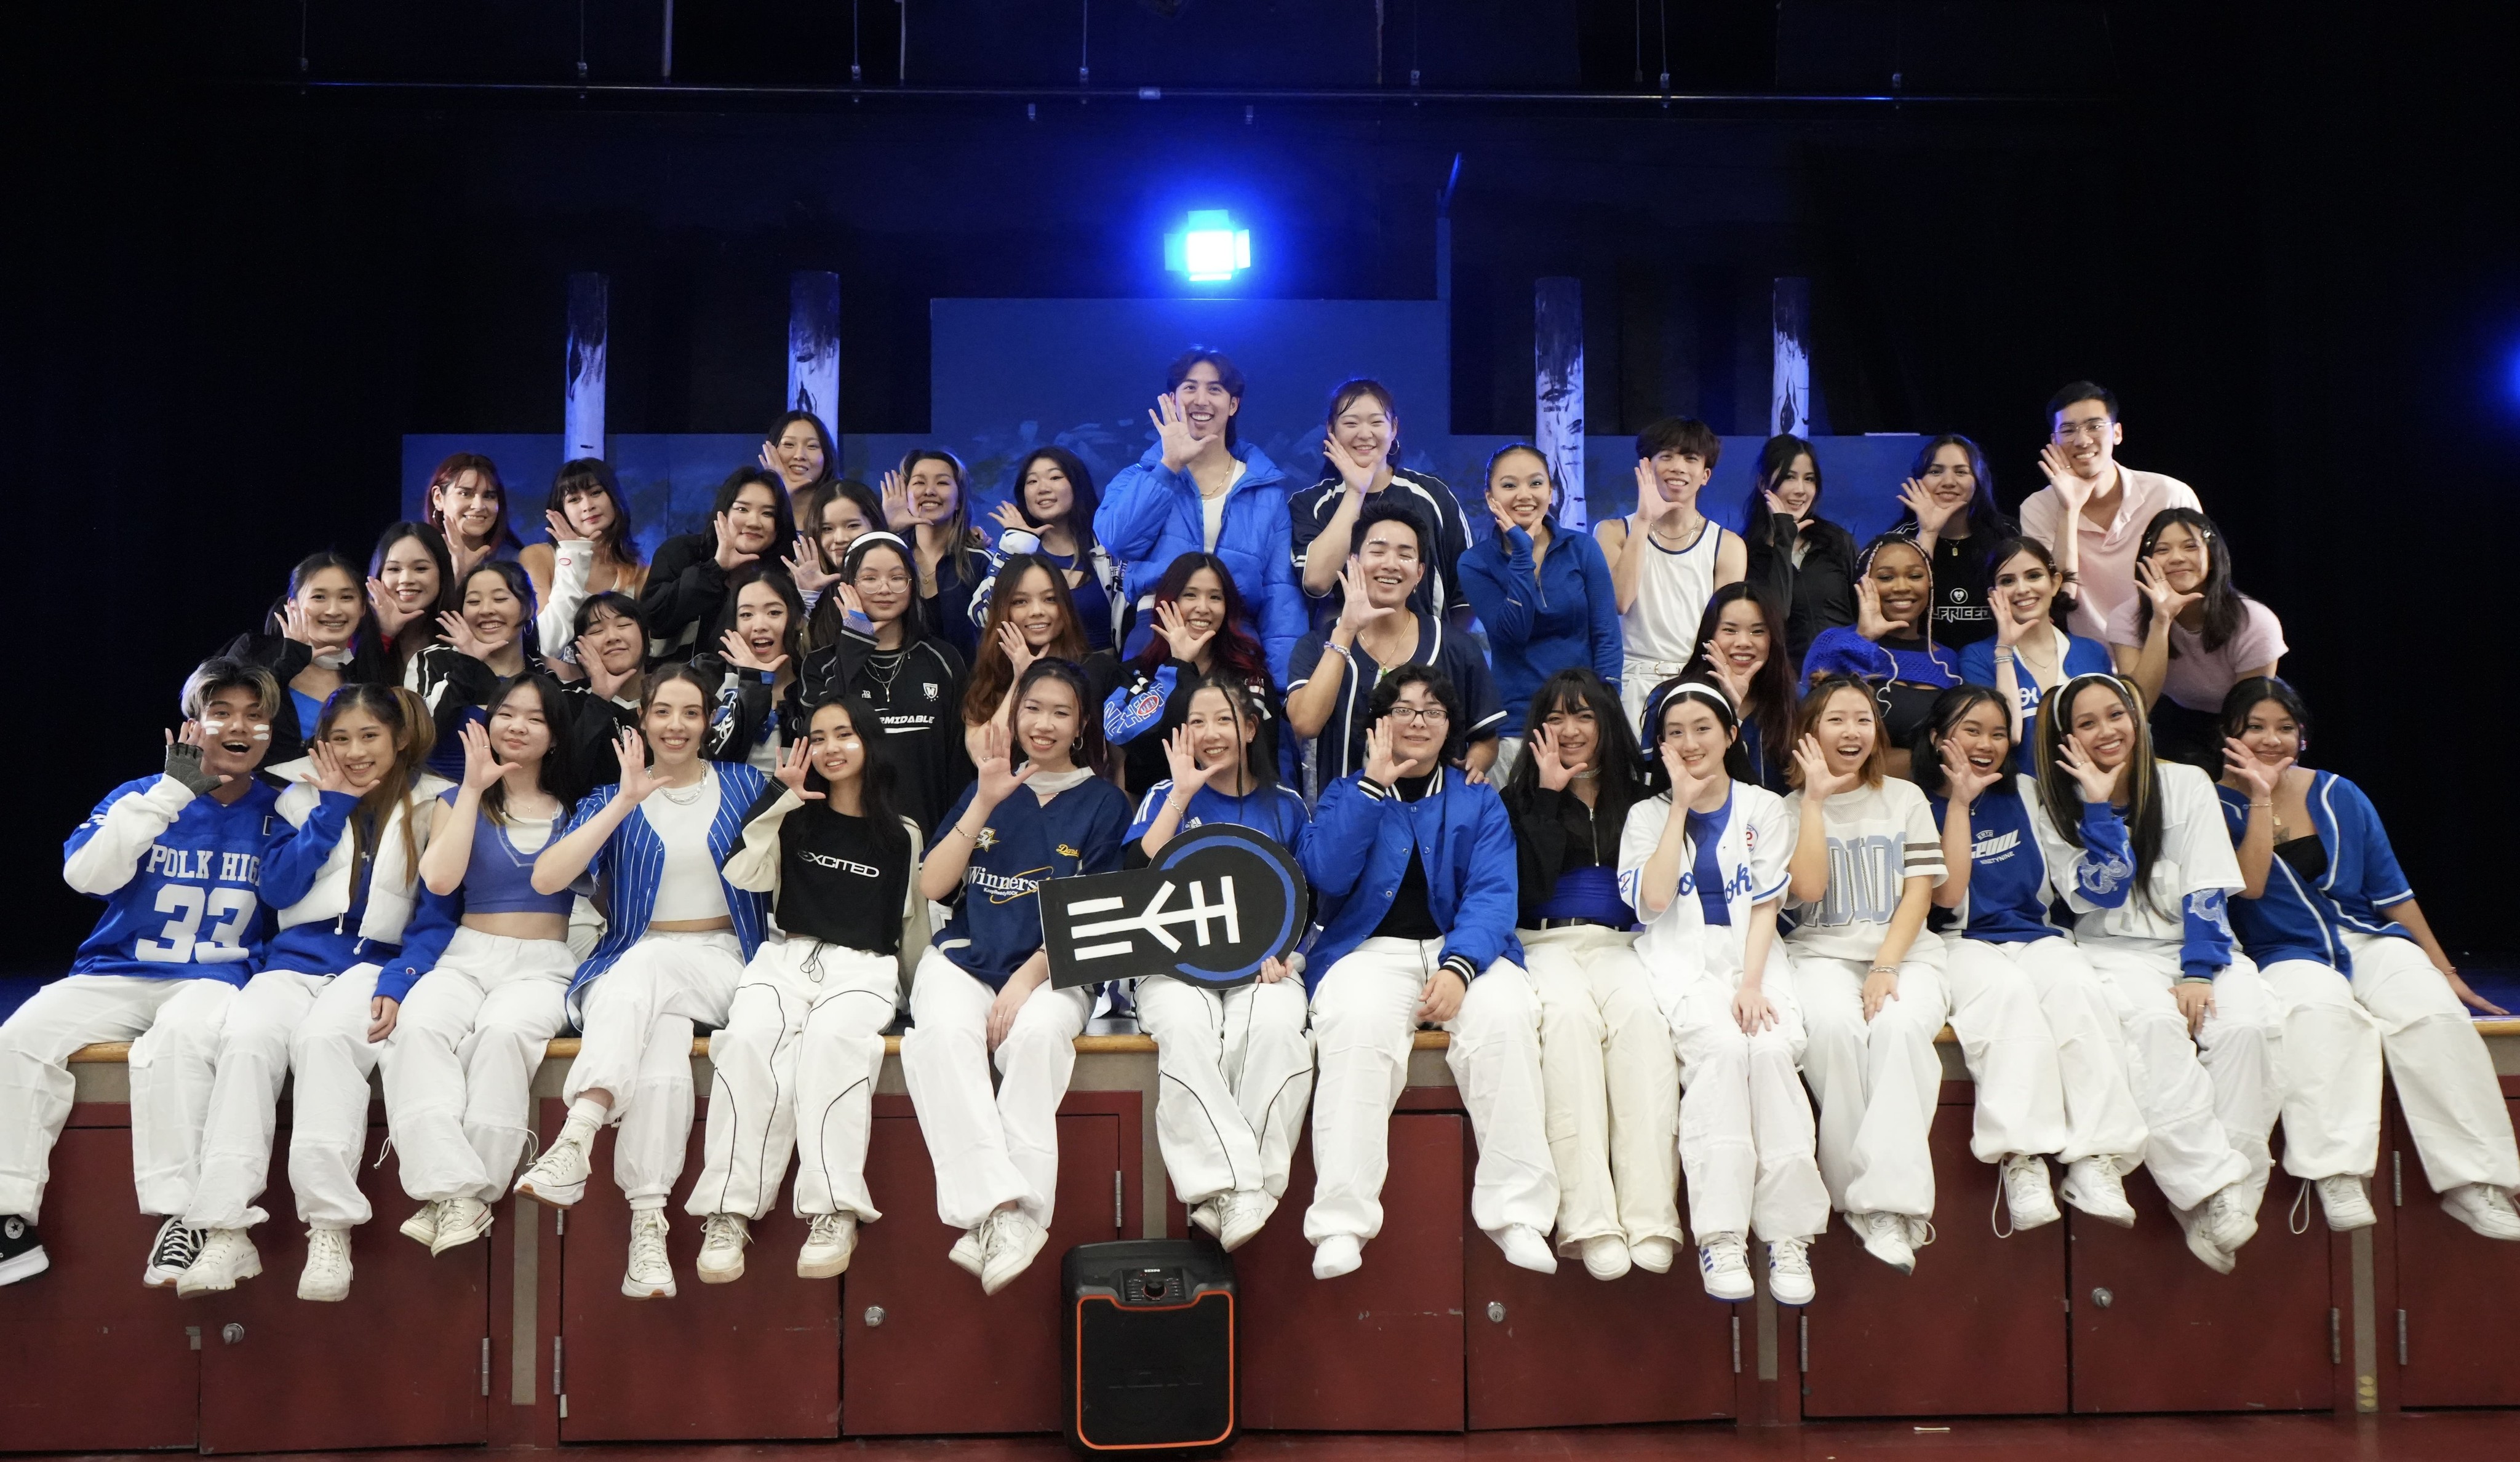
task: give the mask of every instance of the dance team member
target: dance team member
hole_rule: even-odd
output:
[[[709,647],[702,636],[720,618],[729,594],[728,577],[740,568],[785,552],[796,536],[788,498],[777,474],[756,467],[739,469],[720,484],[713,499],[711,530],[669,537],[657,550],[639,601],[651,642],[651,666],[681,660]]]
[[[1241,597],[1223,561],[1210,554],[1191,554],[1175,559],[1151,596],[1154,629],[1136,655],[1122,667],[1122,680],[1103,701],[1102,716],[1106,738],[1121,749],[1125,786],[1144,792],[1166,776],[1171,736],[1188,719],[1190,698],[1200,684],[1215,677],[1233,681],[1258,712],[1255,751],[1274,767],[1273,779],[1298,782],[1294,738],[1287,733],[1283,703],[1271,681],[1266,658]]]
[[[1502,448],[1489,459],[1487,504],[1496,531],[1461,556],[1462,592],[1485,628],[1497,689],[1507,716],[1499,724],[1501,775],[1509,773],[1524,736],[1523,712],[1553,670],[1587,664],[1615,693],[1624,666],[1621,631],[1608,565],[1598,544],[1586,535],[1563,536],[1552,511],[1552,490],[1545,458],[1527,443]]]
[[[934,827],[971,780],[972,763],[965,753],[959,709],[966,697],[966,663],[952,646],[925,626],[917,602],[917,562],[910,544],[891,531],[876,531],[854,541],[843,563],[841,585],[817,607],[815,647],[806,656],[804,697],[812,705],[845,699],[859,715],[852,721],[895,768],[898,810],[922,829]],[[825,618],[842,592],[860,608],[862,622]],[[826,638],[821,631],[827,622],[836,631]]]
[[[1099,720],[1102,706],[1121,677],[1118,663],[1109,650],[1091,651],[1062,573],[1052,561],[1029,554],[1008,556],[993,586],[979,648],[962,706],[965,745],[972,766],[979,765],[983,753],[981,737],[986,726],[1011,731],[1015,691],[1029,666],[1044,658],[1065,662],[1081,670],[1089,690],[1088,711]]]
[[[2287,646],[2274,612],[2235,589],[2228,544],[2208,517],[2190,509],[2170,509],[2156,515],[2145,531],[2137,559],[2138,595],[2107,630],[2117,670],[2139,689],[2147,708],[2158,755],[2220,774],[2223,766],[2222,712],[2225,697],[2241,682],[2273,677]]]
[[[598,458],[565,462],[556,474],[544,514],[551,541],[521,547],[517,559],[527,575],[540,607],[536,621],[539,642],[557,657],[574,642],[574,626],[579,609],[591,594],[617,593],[635,599],[643,593],[649,573],[635,539],[628,505],[612,467]]]
[[[1683,676],[1715,684],[1732,696],[1739,718],[1739,735],[1753,782],[1780,795],[1787,788],[1799,696],[1792,664],[1782,648],[1789,637],[1775,600],[1746,581],[1720,587],[1711,598],[1698,628],[1698,646]]]
[[[1806,686],[1827,675],[1854,676],[1875,688],[1887,736],[1887,775],[1905,779],[1914,739],[1928,722],[1938,692],[1959,682],[1957,655],[1932,642],[1930,619],[1934,589],[1927,560],[1912,540],[1886,533],[1868,542],[1859,558],[1857,624],[1824,631],[1815,640],[1801,666]]]
[[[1748,553],[1741,539],[1703,515],[1695,502],[1721,457],[1722,441],[1706,424],[1689,419],[1667,419],[1651,423],[1636,438],[1637,508],[1630,515],[1600,522],[1594,531],[1610,568],[1623,638],[1622,698],[1633,722],[1641,722],[1644,703],[1653,688],[1682,672],[1697,645],[1694,634],[1714,590],[1745,578]]]
[[[1937,586],[1930,626],[1934,642],[1958,650],[1989,639],[1996,631],[1999,616],[1990,608],[1989,584],[1997,551],[2018,531],[1997,507],[1992,474],[1976,443],[1956,433],[1934,437],[1921,449],[1900,493],[1904,512],[1889,531],[1910,537],[1927,558],[1932,582]]]
[[[505,489],[493,461],[478,453],[459,452],[443,460],[432,472],[425,493],[425,520],[441,533],[449,549],[455,574],[461,576],[485,559],[516,557],[519,545],[506,519]]]
[[[1996,547],[1990,556],[1985,599],[1994,617],[1993,634],[1962,646],[1958,654],[1961,683],[1995,688],[2010,709],[2009,739],[2021,752],[2020,769],[2027,771],[2027,748],[2035,742],[2037,715],[2045,696],[2066,681],[2084,675],[2109,673],[2114,666],[2108,648],[2095,641],[2069,633],[2066,627],[2073,598],[2049,551],[2035,539],[2012,538]]]
[[[1783,609],[1783,643],[1787,660],[1798,663],[1821,631],[1855,623],[1856,540],[1846,528],[1819,515],[1823,483],[1814,447],[1803,437],[1778,434],[1763,445],[1754,486],[1743,507],[1746,580]]]
[[[1397,466],[1398,415],[1392,395],[1379,381],[1358,378],[1343,382],[1332,390],[1322,447],[1326,473],[1314,486],[1293,494],[1289,502],[1293,564],[1300,579],[1311,630],[1325,630],[1341,608],[1342,570],[1353,550],[1358,515],[1365,506],[1397,487],[1389,500],[1408,508],[1418,520],[1433,548],[1434,570],[1412,599],[1411,608],[1444,617],[1462,606],[1466,594],[1457,568],[1471,544],[1460,499],[1442,479]]]
[[[969,609],[976,622],[985,622],[990,589],[1007,559],[1016,554],[1035,554],[1061,574],[1069,590],[1089,650],[1116,650],[1122,643],[1130,607],[1119,561],[1095,538],[1093,525],[1099,503],[1094,478],[1080,459],[1062,447],[1036,448],[1017,464],[1011,500],[998,506],[993,514],[1001,530],[985,579]]]
[[[2176,478],[2122,466],[2114,454],[2125,438],[2117,396],[2102,385],[2082,379],[2061,387],[2049,401],[2050,441],[2043,450],[2041,466],[2048,484],[2023,501],[2019,513],[2020,533],[2047,546],[2079,595],[2069,625],[2073,634],[2106,641],[2110,625],[2130,609],[2138,596],[2137,564],[2142,536],[2158,512],[2170,508],[2202,509],[2194,490]]]
[[[897,470],[885,475],[879,495],[887,530],[908,535],[915,551],[920,605],[929,628],[968,660],[977,646],[972,601],[991,572],[984,543],[970,516],[968,474],[960,459],[942,449],[922,448],[906,453]]]

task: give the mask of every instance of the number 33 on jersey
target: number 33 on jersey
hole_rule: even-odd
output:
[[[125,783],[104,799],[65,844],[65,877],[72,888],[105,901],[109,909],[77,953],[72,973],[165,978],[211,977],[242,985],[264,939],[258,885],[264,859],[292,829],[276,812],[277,791],[258,780],[232,805],[193,793],[169,778],[154,776]]]

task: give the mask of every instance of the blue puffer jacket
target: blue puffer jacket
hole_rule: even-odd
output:
[[[1262,452],[1247,443],[1232,449],[1245,470],[1227,496],[1215,553],[1233,573],[1237,589],[1250,605],[1276,684],[1285,684],[1288,652],[1307,628],[1302,590],[1291,563],[1288,493],[1283,473]],[[1125,562],[1126,595],[1133,603],[1151,594],[1177,556],[1203,550],[1203,528],[1198,491],[1190,475],[1163,467],[1160,444],[1150,447],[1139,463],[1121,470],[1105,488],[1093,525],[1098,539]]]

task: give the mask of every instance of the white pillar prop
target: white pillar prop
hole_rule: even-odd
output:
[[[839,287],[835,272],[799,271],[792,274],[787,397],[789,409],[813,412],[834,435],[840,430],[836,419],[839,362]]]
[[[1584,451],[1584,383],[1581,289],[1578,278],[1553,278],[1537,280],[1535,299],[1536,356],[1536,445],[1547,463],[1558,496],[1556,515],[1560,529],[1580,533],[1587,525]]]
[[[1809,435],[1811,431],[1811,396],[1809,339],[1809,284],[1805,278],[1775,278],[1772,298],[1773,362],[1770,434]]]
[[[567,276],[567,343],[564,393],[564,461],[606,457],[606,400],[608,284],[605,274],[577,273]]]

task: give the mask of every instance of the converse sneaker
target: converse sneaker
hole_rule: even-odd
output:
[[[1224,1210],[1230,1199],[1231,1194],[1220,1194],[1202,1201],[1189,1210],[1189,1221],[1194,1227],[1221,1241]]]
[[[1526,1224],[1511,1224],[1490,1235],[1510,1264],[1543,1274],[1553,1274],[1557,1268],[1555,1257],[1545,1237],[1535,1228]]]
[[[701,1282],[712,1284],[730,1283],[742,1277],[744,1270],[743,1249],[750,1241],[747,1217],[735,1213],[717,1213],[703,1218],[701,1246],[695,1269]]]
[[[1218,1214],[1220,1223],[1215,1235],[1226,1252],[1234,1252],[1259,1233],[1273,1211],[1276,1203],[1262,1190],[1236,1190],[1223,1199]]]
[[[2002,1188],[2012,1231],[2018,1233],[2057,1221],[2061,1218],[2051,1186],[2051,1180],[2045,1159],[2035,1155],[2016,1154],[2005,1157],[2002,1164]]]
[[[1699,1249],[1702,1278],[1707,1293],[1718,1300],[1735,1302],[1748,1300],[1754,1295],[1754,1283],[1747,1267],[1745,1245],[1739,1233],[1723,1232],[1703,1236]]]
[[[453,1198],[436,1203],[436,1228],[429,1247],[432,1256],[439,1255],[478,1239],[489,1231],[493,1222],[493,1213],[486,1204],[472,1198]]]
[[[556,1208],[568,1208],[582,1200],[591,1166],[585,1145],[572,1138],[561,1137],[548,1146],[517,1183],[513,1191]]]
[[[49,1266],[49,1259],[42,1246],[34,1222],[21,1216],[0,1217],[0,1285],[14,1283],[45,1271]],[[165,1234],[161,1227],[160,1237],[161,1243]],[[154,1256],[150,1272],[155,1270]]]
[[[432,1200],[427,1202],[400,1224],[398,1230],[403,1235],[434,1251],[443,1200]]]
[[[1023,1273],[1046,1243],[1047,1234],[1041,1225],[1019,1210],[1006,1210],[997,1215],[992,1234],[987,1246],[982,1276],[984,1295],[995,1296]]]
[[[1629,1245],[1630,1258],[1635,1266],[1656,1274],[1669,1272],[1676,1258],[1676,1246],[1670,1238],[1656,1236],[1635,1241]]]
[[[798,1253],[795,1269],[799,1278],[828,1278],[841,1275],[847,1268],[857,1241],[858,1220],[853,1214],[832,1213],[811,1216],[809,1233]]]
[[[674,1297],[677,1291],[667,1249],[669,1221],[662,1208],[632,1211],[627,1264],[621,1290],[625,1297],[636,1300]]]
[[[144,1285],[155,1288],[172,1286],[198,1256],[206,1237],[206,1231],[186,1227],[178,1217],[168,1217],[163,1220],[153,1244],[149,1259],[144,1268]]]
[[[1846,1219],[1868,1253],[1904,1275],[1913,1273],[1914,1256],[1903,1216],[1880,1212],[1847,1214]]]
[[[2121,1227],[2133,1227],[2137,1215],[2126,1197],[2120,1174],[2125,1170],[2118,1159],[2104,1154],[2076,1159],[2069,1163],[2061,1194],[2064,1202],[2099,1220]]]
[[[349,1231],[342,1228],[312,1226],[307,1231],[307,1258],[295,1292],[301,1301],[336,1303],[347,1300],[352,1276]]]
[[[209,1229],[194,1261],[178,1278],[176,1286],[179,1297],[190,1298],[200,1294],[230,1291],[241,1281],[262,1273],[258,1253],[246,1228]]]
[[[1774,1240],[1769,1244],[1771,1295],[1778,1305],[1801,1306],[1810,1304],[1817,1295],[1808,1258],[1809,1237]]]
[[[1317,1279],[1326,1280],[1343,1276],[1360,1268],[1362,1262],[1362,1241],[1353,1235],[1332,1234],[1316,1245],[1311,1271]]]
[[[983,1276],[989,1236],[997,1217],[993,1214],[979,1224],[965,1232],[949,1252],[949,1261],[976,1279]]]
[[[1592,1277],[1606,1282],[1624,1277],[1632,1268],[1632,1254],[1623,1236],[1616,1234],[1606,1234],[1584,1240],[1581,1246],[1581,1255],[1585,1268]]]
[[[2454,1187],[2441,1195],[2441,1204],[2445,1211],[2482,1237],[2506,1241],[2520,1241],[2520,1212],[2516,1212],[2509,1194],[2492,1184],[2472,1183]]]
[[[2375,1225],[2377,1218],[2366,1192],[2364,1180],[2362,1176],[2348,1174],[2319,1178],[2316,1184],[2327,1225],[2334,1232],[2347,1232]]]

